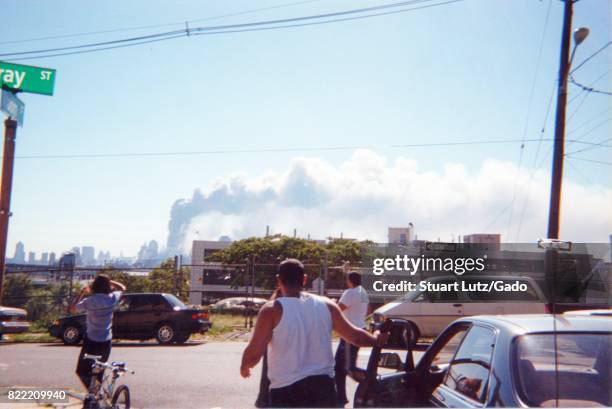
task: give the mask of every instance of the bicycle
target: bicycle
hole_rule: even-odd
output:
[[[92,377],[87,394],[70,394],[83,401],[83,409],[130,409],[131,405],[130,400],[130,392],[128,386],[124,384],[119,385],[115,391],[115,383],[119,377],[126,373],[134,374],[135,372],[130,370],[126,367],[125,362],[116,362],[108,363],[100,361],[101,356],[84,354],[83,359],[93,359],[92,370]],[[98,382],[99,374],[102,374],[102,382]],[[108,374],[106,370],[110,371]]]

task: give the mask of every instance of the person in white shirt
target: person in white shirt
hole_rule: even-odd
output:
[[[340,309],[348,321],[354,326],[358,328],[365,328],[365,319],[367,315],[369,301],[367,293],[361,285],[361,275],[356,272],[348,273],[346,282],[348,287],[343,293],[338,303]],[[337,405],[344,406],[348,401],[346,394],[346,378],[348,373],[356,368],[356,364],[359,347],[341,338],[335,357],[335,380],[338,400]]]
[[[334,381],[334,362],[332,346],[332,329],[352,343],[363,346],[383,346],[389,337],[386,333],[373,335],[351,324],[342,313],[337,305],[327,298],[301,291],[306,280],[303,264],[295,259],[287,259],[278,266],[277,282],[281,296],[265,304],[260,310],[253,335],[243,354],[240,370],[241,377],[250,377],[251,369],[259,362],[267,348],[268,368],[268,375],[270,382],[270,407],[335,407],[337,397]]]

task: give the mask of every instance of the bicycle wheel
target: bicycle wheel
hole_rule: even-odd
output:
[[[114,393],[111,401],[111,405],[112,409],[130,409],[130,395],[129,388],[125,385],[120,385]]]

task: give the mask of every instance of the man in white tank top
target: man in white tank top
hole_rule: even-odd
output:
[[[260,311],[253,335],[243,354],[240,372],[244,378],[250,377],[250,371],[260,360],[267,348],[268,360],[268,376],[270,380],[270,407],[334,407],[337,403],[337,398],[334,380],[334,360],[331,337],[333,329],[344,339],[357,346],[369,346],[384,345],[389,334],[373,335],[351,324],[344,316],[337,305],[327,298],[314,295],[301,291],[306,279],[302,263],[295,259],[287,259],[279,265],[277,276],[277,284],[280,289],[282,296],[265,304]]]

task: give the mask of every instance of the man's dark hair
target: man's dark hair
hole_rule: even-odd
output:
[[[350,282],[355,286],[357,286],[361,285],[362,281],[362,278],[360,274],[356,272],[350,272],[347,277]]]
[[[304,266],[299,260],[295,259],[287,259],[280,263],[277,272],[278,276],[282,284],[289,288],[302,288],[304,281]]]
[[[91,286],[92,293],[98,293],[107,294],[111,293],[110,277],[105,274],[98,274],[95,278]]]

